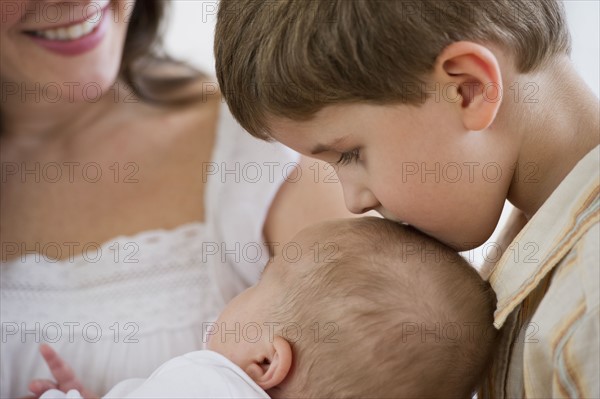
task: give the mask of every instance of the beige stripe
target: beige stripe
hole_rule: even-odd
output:
[[[556,264],[572,246],[574,241],[578,240],[591,226],[599,221],[600,212],[594,212],[585,220],[582,223],[577,230],[577,234],[572,235],[568,241],[564,242],[562,246],[555,251],[552,257],[547,260],[538,270],[528,284],[522,287],[512,298],[512,300],[508,301],[496,315],[494,324],[498,329],[502,325],[506,318],[518,303],[522,302],[524,298],[522,298],[523,294],[531,289],[531,287],[539,284],[540,278],[556,265]],[[574,229],[576,223],[571,225],[570,230]],[[580,209],[580,213],[586,209]]]
[[[558,268],[555,273],[554,281],[559,284],[562,279],[569,274],[573,267],[579,260],[579,252],[576,245],[570,252],[565,260],[561,262]]]
[[[557,384],[556,384],[560,392],[561,396],[565,397],[569,397],[569,393],[567,392],[562,384],[560,384],[560,379],[559,375],[555,370],[554,374],[553,379],[554,377],[557,381]]]
[[[560,342],[564,337],[567,332],[576,321],[582,317],[586,309],[586,305],[585,300],[582,299],[571,315],[562,319],[563,323],[557,327],[557,329],[552,340],[552,352],[555,353]]]
[[[586,304],[583,299],[571,315],[570,317],[564,319],[564,322],[556,334],[552,341],[552,352],[554,357],[558,349],[558,346],[572,327],[574,323],[578,320],[585,314]],[[573,369],[568,362],[567,345],[565,345],[563,354],[566,370],[568,375],[573,382],[577,391],[577,397],[582,397],[582,391],[581,386],[572,371]],[[559,376],[558,381],[558,386],[561,387],[561,391],[568,392],[564,386],[560,377],[560,373],[557,369],[555,373]]]
[[[583,394],[584,391],[580,381],[577,377],[579,373],[575,372],[579,367],[573,367],[570,361],[571,357],[569,353],[569,343],[567,343],[564,348],[564,360],[567,374],[574,385],[577,393],[577,397],[582,398],[584,397]],[[562,384],[559,385],[562,386]]]

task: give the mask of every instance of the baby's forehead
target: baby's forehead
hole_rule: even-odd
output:
[[[336,255],[341,256],[349,255],[362,257],[366,256],[387,258],[391,257],[403,263],[430,264],[438,264],[448,262],[456,262],[457,254],[442,243],[429,237],[409,226],[379,217],[361,217],[357,218],[333,219],[309,226],[299,232],[293,239],[293,244],[305,251],[315,251],[317,247],[324,248],[335,248]]]
[[[347,221],[340,219],[322,222],[308,226],[300,231],[289,241],[285,243],[274,243],[272,261],[279,264],[292,264],[298,267],[318,266],[325,260],[334,258],[346,252],[347,246],[353,246],[354,240],[350,237],[356,234],[345,234],[348,230],[350,225]]]
[[[305,228],[296,234],[295,238],[298,242],[306,240],[312,240],[319,238],[331,239],[350,229],[355,229],[359,227],[353,223],[353,219],[332,219],[313,224]]]

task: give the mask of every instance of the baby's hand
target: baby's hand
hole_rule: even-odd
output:
[[[44,344],[40,346],[40,352],[47,364],[56,382],[48,380],[40,379],[33,380],[29,385],[30,391],[39,398],[46,390],[56,389],[66,393],[72,389],[79,391],[84,399],[97,399],[100,397],[85,389],[74,373],[72,369],[50,346]]]

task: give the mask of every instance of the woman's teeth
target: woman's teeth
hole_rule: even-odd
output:
[[[75,40],[87,35],[95,29],[99,24],[102,18],[98,16],[95,18],[86,20],[78,24],[60,28],[35,31],[31,32],[37,36],[52,40],[66,41]]]

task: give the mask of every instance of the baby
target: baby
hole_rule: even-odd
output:
[[[309,227],[297,234],[293,241],[297,250],[275,255],[267,265],[259,282],[232,300],[215,323],[209,323],[207,350],[195,352],[167,361],[146,380],[127,380],[114,387],[105,397],[147,397],[326,398],[467,398],[471,396],[487,366],[496,338],[496,329],[492,326],[496,295],[474,269],[454,251],[412,228],[379,218],[362,218],[331,221]],[[64,391],[74,388],[79,389],[65,394],[56,390],[47,391],[42,398],[93,396],[85,391],[66,364],[47,347],[42,351],[57,381],[54,387]],[[38,396],[48,385],[40,380],[30,385]]]

